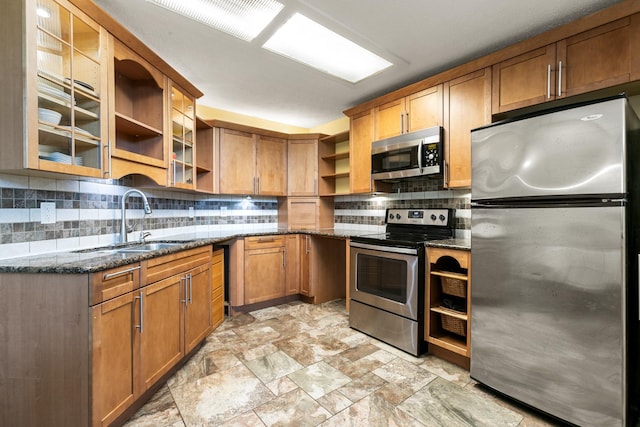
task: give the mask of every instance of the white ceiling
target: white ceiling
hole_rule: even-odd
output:
[[[483,55],[615,3],[621,0],[288,0],[278,0],[286,6],[269,27],[251,43],[246,42],[168,11],[144,0],[93,0],[115,18],[183,75],[204,93],[198,104],[308,129],[342,117],[342,111],[370,99]],[[299,12],[340,34],[351,39],[394,63],[393,67],[356,84],[351,84],[260,48],[269,35],[294,12]]]

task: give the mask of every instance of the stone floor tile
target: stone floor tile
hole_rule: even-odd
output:
[[[141,409],[137,411],[134,416],[124,425],[128,427],[155,427],[160,425],[170,427],[183,427],[185,426],[177,406],[171,394],[168,386],[164,385]]]
[[[304,367],[285,353],[281,351],[278,351],[259,358],[251,360],[245,362],[246,365],[262,382],[267,383],[303,368]]]
[[[231,419],[219,425],[222,427],[265,427],[265,425],[260,419],[254,411],[250,411]]]
[[[370,372],[348,383],[339,389],[338,390],[351,401],[355,402],[376,391],[387,383],[385,380]]]
[[[170,389],[181,415],[187,426],[214,425],[231,419],[273,399],[274,395],[248,368],[241,364],[228,370],[215,373],[180,387]]]
[[[309,427],[318,425],[330,417],[331,413],[324,408],[302,390],[298,388],[275,399],[265,403],[255,408],[254,411],[267,426],[278,426]]]
[[[341,411],[350,406],[353,402],[341,393],[340,394],[339,389],[326,394],[318,399],[317,400],[320,404],[332,414],[336,414]]]
[[[514,412],[493,402],[479,398],[477,394],[471,392],[463,387],[440,378],[437,378],[426,386],[397,406],[398,408],[429,426],[456,427],[493,427],[498,425],[506,427],[517,427],[523,419],[521,415]]]
[[[320,362],[297,371],[289,375],[289,378],[297,384],[313,398],[317,399],[334,390],[350,382],[351,379],[336,369],[324,362]]]
[[[395,406],[390,404],[383,399],[374,394],[366,397],[355,403],[332,417],[320,425],[322,427],[387,427],[391,426],[404,427],[424,427],[424,425],[405,412],[401,411]]]

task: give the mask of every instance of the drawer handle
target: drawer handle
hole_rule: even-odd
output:
[[[106,280],[135,271],[140,269],[141,267],[139,266],[135,266],[137,267],[133,267],[123,270],[117,272],[109,273],[103,275],[103,280]]]

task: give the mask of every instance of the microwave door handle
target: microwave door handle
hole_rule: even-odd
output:
[[[419,144],[418,145],[418,154],[417,152],[418,158],[418,166],[420,174],[422,174],[423,169],[422,160],[422,149],[424,140],[420,140]]]

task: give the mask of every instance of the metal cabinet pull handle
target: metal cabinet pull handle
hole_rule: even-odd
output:
[[[188,276],[186,275],[180,278],[181,285],[182,284],[183,285],[184,297],[185,298],[180,301],[186,305],[188,304],[188,285],[187,280],[188,282]]]
[[[559,61],[558,83],[558,96],[561,96],[562,94],[562,61]]]
[[[418,145],[417,151],[418,149],[417,155],[418,159],[418,167],[421,174],[423,170],[422,160],[423,152],[423,147],[424,139],[423,141],[422,139]]]
[[[189,300],[190,304],[193,304],[193,275],[191,272],[188,276],[189,280]]]
[[[141,291],[138,296],[134,297],[139,300],[140,320],[140,324],[135,326],[135,328],[139,329],[141,334],[142,332],[143,334],[144,313],[143,308],[143,295],[142,291]]]
[[[309,255],[309,236],[305,236],[305,254]]]
[[[286,248],[283,248],[283,268],[286,268],[286,257],[287,255]]]
[[[551,97],[551,74],[551,64],[548,64],[547,75],[547,99],[550,99]]]
[[[107,280],[117,276],[123,275],[132,272],[141,268],[140,266],[135,266],[137,267],[132,267],[127,269],[116,272],[104,274],[103,276],[103,280]]]
[[[410,131],[409,126],[409,114],[410,113],[406,112],[405,117],[405,133],[408,133]]]

